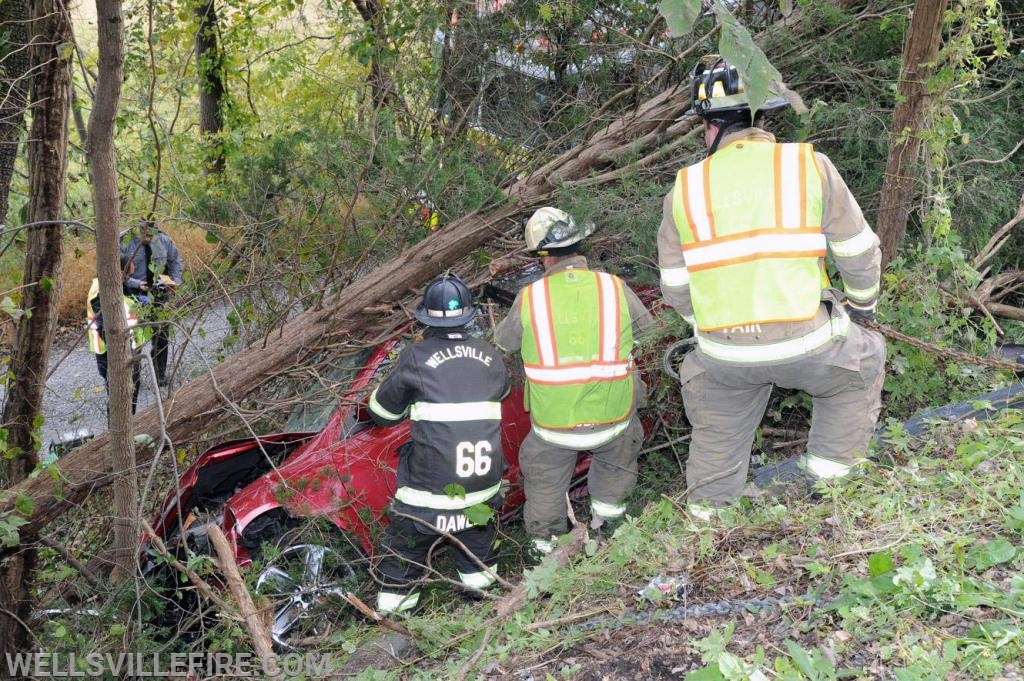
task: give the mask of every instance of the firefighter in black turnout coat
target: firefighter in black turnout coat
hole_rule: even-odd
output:
[[[479,564],[454,545],[452,549],[461,584],[483,590],[494,583],[497,563],[494,547],[496,528],[493,520],[483,525],[473,525],[465,510],[482,503],[497,511],[501,503],[501,480],[505,467],[501,441],[501,400],[509,393],[508,377],[500,355],[490,344],[466,334],[465,327],[478,313],[467,285],[455,275],[442,275],[427,285],[415,317],[427,327],[422,340],[401,352],[395,369],[369,397],[369,411],[378,425],[395,425],[408,417],[411,421],[411,439],[399,452],[396,495],[388,514],[389,520],[377,569],[382,582],[376,605],[381,612],[403,612],[416,607],[420,593],[415,582],[423,575],[428,551],[442,531],[455,537],[479,560]]]

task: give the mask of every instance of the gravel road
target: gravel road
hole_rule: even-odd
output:
[[[82,328],[76,328],[59,335],[55,341],[49,366],[50,372],[44,396],[44,417],[41,440],[45,452],[49,444],[78,431],[88,431],[93,434],[105,433],[107,396],[96,366],[95,356],[88,349]],[[224,352],[224,342],[231,330],[226,318],[227,307],[209,307],[199,315],[185,319],[172,334],[168,372],[171,377],[170,389],[182,384],[221,361],[219,354]],[[147,364],[143,364],[138,410],[153,403],[159,393]],[[5,397],[0,385],[0,401]]]

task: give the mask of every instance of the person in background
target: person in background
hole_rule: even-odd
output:
[[[109,384],[107,374],[108,365],[102,313],[100,306],[98,278],[93,278],[87,298],[86,309],[87,337],[89,349],[95,354],[98,371],[104,382],[106,390],[109,396]],[[126,284],[134,270],[134,264],[127,254],[121,253],[120,262],[123,279],[123,291],[125,309],[133,354],[146,342],[148,334],[144,328],[139,326],[138,310],[141,305],[145,305],[148,301],[145,295],[132,296]],[[136,413],[140,384],[140,362],[132,361],[132,381],[133,385],[132,404],[132,414]]]
[[[579,453],[589,450],[594,456],[587,476],[591,499],[591,526],[607,536],[626,514],[625,499],[636,484],[637,460],[644,433],[635,409],[646,404],[646,388],[636,373],[632,355],[635,339],[652,326],[653,318],[636,295],[619,277],[590,269],[581,249],[583,239],[594,231],[594,224],[579,225],[571,215],[557,208],[545,207],[533,213],[525,228],[526,245],[546,269],[543,277],[519,292],[509,313],[495,330],[495,344],[504,351],[521,354],[526,378],[525,402],[533,424],[519,451],[526,497],[524,520],[535,551],[544,554],[554,549],[554,539],[567,531],[566,496]]]
[[[443,532],[455,537],[472,555],[455,549],[454,562],[463,586],[484,590],[496,582],[497,559],[494,549],[496,530],[494,515],[501,505],[501,480],[506,468],[501,439],[501,402],[509,391],[508,378],[500,354],[491,345],[468,334],[466,327],[479,313],[468,287],[458,276],[445,274],[428,283],[415,316],[426,328],[423,339],[402,351],[392,372],[371,394],[367,408],[376,424],[393,427],[407,418],[411,421],[410,441],[400,447],[395,498],[389,510],[381,560],[377,568],[382,584],[376,603],[380,612],[404,612],[416,607],[420,594],[415,582],[422,574],[429,551]],[[484,504],[492,510],[490,521],[474,524],[469,508]]]
[[[774,385],[807,391],[814,401],[808,446],[798,465],[778,469],[780,479],[832,479],[847,476],[865,453],[879,412],[886,349],[883,336],[850,321],[873,320],[879,291],[881,253],[878,240],[832,162],[809,144],[782,144],[762,128],[762,112],[787,106],[783,97],[775,95],[753,112],[737,69],[715,54],[702,58],[691,72],[692,111],[703,118],[707,159],[679,170],[673,189],[665,197],[657,245],[663,298],[695,329],[696,349],[687,355],[679,372],[686,414],[693,428],[686,473],[691,512],[704,519],[740,498],[746,481],[751,445]],[[843,280],[843,293],[831,286],[823,264],[829,250]],[[757,479],[770,485],[770,476]]]
[[[160,314],[169,297],[182,282],[183,264],[179,251],[171,237],[159,229],[154,221],[140,220],[132,232],[122,238],[121,251],[132,260],[134,273],[124,284],[130,295],[138,299],[141,295],[147,297],[155,318],[152,323],[153,358],[159,386],[164,387],[168,383],[167,370],[171,326]]]

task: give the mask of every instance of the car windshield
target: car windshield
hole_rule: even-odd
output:
[[[333,364],[314,381],[312,386],[304,393],[301,402],[294,407],[285,425],[285,431],[294,432],[319,431],[326,425],[340,398],[349,392],[352,383],[374,352],[375,348],[370,347],[353,354],[338,357]]]

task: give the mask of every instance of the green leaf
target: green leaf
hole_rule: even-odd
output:
[[[494,510],[485,504],[480,503],[465,509],[465,514],[470,523],[476,526],[483,526],[490,522],[494,515]]]
[[[4,296],[0,301],[0,312],[5,314],[16,320],[21,318],[24,313],[12,299],[8,296]]]
[[[780,0],[780,10],[783,16],[787,17],[791,15],[793,10],[793,0]]]
[[[44,293],[48,294],[52,291],[54,282],[52,278],[46,276],[42,276],[39,281],[39,287]]]
[[[717,665],[712,666],[708,666],[698,670],[689,673],[684,677],[686,681],[725,681],[725,677],[721,672]]]
[[[974,546],[968,554],[968,561],[975,569],[982,571],[1002,563],[1012,560],[1016,554],[1016,549],[1010,542],[1003,538],[998,538],[991,541]]]
[[[221,239],[218,235],[211,231],[206,231],[205,238],[206,242],[214,244],[220,243]]]
[[[743,81],[746,93],[750,103],[751,110],[755,111],[762,106],[778,87],[774,85],[783,79],[754,41],[748,30],[735,19],[721,0],[716,0],[714,6],[715,13],[722,27],[719,42],[719,51],[722,57],[737,69]]]
[[[672,36],[677,37],[688,34],[691,30],[702,9],[702,0],[662,0],[659,4],[659,11],[665,19],[668,28]]]
[[[552,21],[554,13],[552,7],[548,4],[542,4],[537,7],[538,14],[543,22],[548,23]]]
[[[30,516],[34,509],[34,502],[32,498],[25,495],[17,495],[15,502],[15,508],[18,513],[24,516]]]
[[[57,50],[58,58],[63,61],[69,60],[74,53],[74,42],[65,42],[57,46]]]
[[[1007,512],[1006,524],[1010,529],[1019,530],[1024,530],[1024,493],[1022,493],[1016,506],[1010,508]]]
[[[724,650],[719,656],[718,663],[718,667],[723,676],[727,679],[748,679],[747,668],[743,661],[735,655]]]
[[[444,492],[448,497],[460,499],[465,499],[466,495],[465,487],[457,483],[450,483],[444,487]]]
[[[791,640],[786,640],[786,645],[790,655],[799,669],[806,675],[811,678],[816,678],[817,676],[813,661],[806,651],[798,644]]]
[[[875,577],[891,571],[896,567],[890,552],[878,552],[870,556],[868,562],[869,576]]]

